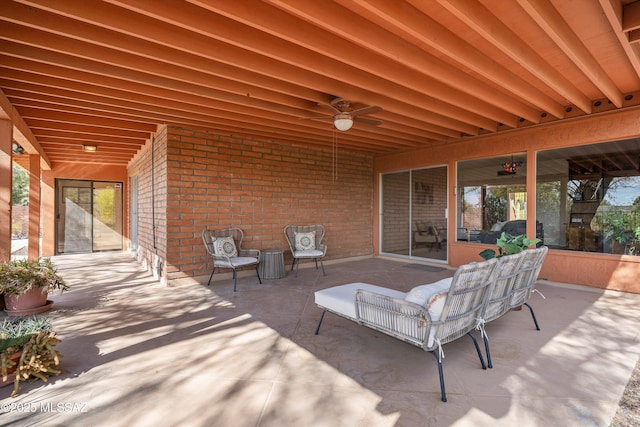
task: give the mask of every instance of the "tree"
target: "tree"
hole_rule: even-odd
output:
[[[12,206],[24,206],[28,205],[29,199],[29,178],[28,174],[25,170],[18,166],[14,164],[13,167],[12,195]]]

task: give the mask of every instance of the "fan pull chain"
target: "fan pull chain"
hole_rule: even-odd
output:
[[[337,133],[334,128],[334,130],[332,130],[332,140],[333,138],[332,145],[333,152],[332,161],[332,178],[335,183],[338,179],[338,138]]]

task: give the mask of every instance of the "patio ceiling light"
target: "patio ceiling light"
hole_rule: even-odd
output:
[[[346,131],[351,128],[353,124],[353,120],[351,114],[347,113],[342,113],[334,115],[334,124],[335,128],[341,131]]]
[[[86,152],[97,152],[97,146],[89,145],[83,145],[83,151]]]
[[[17,155],[21,155],[24,154],[24,149],[21,145],[16,142],[12,142],[12,152]]]

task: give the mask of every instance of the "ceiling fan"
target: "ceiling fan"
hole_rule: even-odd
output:
[[[328,104],[322,103],[318,103],[318,105],[330,109],[334,114],[330,116],[326,116],[306,117],[306,119],[317,120],[326,120],[333,121],[334,127],[341,131],[348,131],[353,125],[354,121],[373,126],[381,125],[382,121],[375,119],[362,116],[369,114],[373,114],[382,111],[382,108],[378,106],[367,106],[354,109],[351,105],[350,101],[335,97]]]

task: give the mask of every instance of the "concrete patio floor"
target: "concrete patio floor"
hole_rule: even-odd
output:
[[[429,353],[328,313],[318,336],[313,334],[321,311],[314,305],[313,292],[326,287],[358,281],[404,290],[454,274],[450,269],[380,258],[326,264],[327,276],[312,268],[301,268],[297,279],[289,271],[285,279],[257,281],[255,274],[241,274],[235,294],[229,278],[219,279],[209,288],[204,284],[167,288],[156,282],[128,253],[55,256],[54,261],[72,289],[49,297],[55,303],[48,315],[62,340],[60,345],[62,374],[45,382],[24,383],[17,398],[10,398],[11,386],[0,389],[0,425],[95,426],[469,426],[608,426],[640,353],[640,295],[540,282],[538,288],[546,298],[534,293],[531,301],[542,329],[536,332],[528,310],[513,312],[487,325],[495,368],[482,371],[471,341],[465,337],[445,346],[444,373],[449,402],[441,403],[436,361]]]

